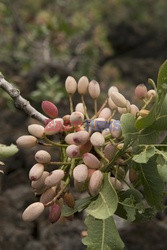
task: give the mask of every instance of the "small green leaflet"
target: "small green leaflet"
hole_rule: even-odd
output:
[[[144,150],[138,154],[133,156],[132,160],[138,163],[147,163],[149,159],[155,155],[155,147],[153,146],[146,145],[144,148]]]
[[[9,145],[11,146],[5,146],[7,145],[0,144],[0,158],[7,158],[12,156],[18,152],[18,150],[17,146],[16,146],[13,144]]]
[[[77,212],[81,212],[83,210],[91,203],[92,197],[85,197],[87,198],[80,199],[75,202],[75,204],[74,208],[70,208],[69,206],[65,205],[62,210],[62,216],[63,216],[67,217],[72,215]]]
[[[143,195],[136,189],[132,188],[125,191],[121,191],[120,194],[120,199],[118,208],[116,212],[117,215],[125,219],[126,219],[131,222],[135,220],[136,220],[136,216],[140,210],[141,213],[141,211],[143,212],[144,210],[142,202]]]
[[[140,202],[136,204],[135,205],[135,201],[133,197],[134,196],[129,196],[131,197],[127,198],[122,202],[119,203],[122,205],[126,212],[127,220],[130,222],[135,221],[136,217],[136,213],[139,211],[142,212],[144,211],[144,207],[142,203]]]
[[[86,211],[88,214],[98,219],[106,219],[111,216],[113,215],[117,208],[118,202],[118,197],[116,192],[111,183],[110,179],[110,175],[106,173],[105,175],[104,173],[104,182],[101,190],[96,200],[91,202]]]
[[[103,220],[95,219],[94,217],[90,216],[88,216],[85,221],[85,223],[88,229],[88,236],[85,237],[82,241],[84,245],[86,245],[88,250],[123,250],[124,248],[124,244],[121,239],[117,230],[113,219],[112,216],[105,220]]]

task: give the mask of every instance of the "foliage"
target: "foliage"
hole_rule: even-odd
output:
[[[33,101],[40,102],[44,100],[49,100],[56,103],[60,102],[61,100],[67,96],[65,91],[60,82],[60,80],[58,76],[56,76],[52,78],[48,76],[45,76],[44,82],[39,82],[37,85],[37,90],[33,91],[30,96]]]

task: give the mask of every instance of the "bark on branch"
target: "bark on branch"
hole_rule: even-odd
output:
[[[36,119],[44,124],[45,124],[46,120],[49,118],[45,116],[39,112],[34,108],[31,105],[29,101],[25,99],[20,95],[20,91],[12,86],[12,84],[5,80],[3,75],[0,72],[0,88],[1,88],[6,92],[10,95],[9,96],[13,99],[16,109],[17,108],[21,110],[22,110],[31,117]]]

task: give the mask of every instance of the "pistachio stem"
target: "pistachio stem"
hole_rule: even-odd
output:
[[[144,105],[141,109],[145,109],[151,102],[153,98],[153,96],[152,96],[147,100],[149,101],[146,101]]]
[[[104,160],[108,165],[109,161],[100,150],[96,147],[94,147],[94,148],[96,152],[102,159],[103,160]]]
[[[97,116],[97,99],[94,99],[94,108],[95,116]]]
[[[73,105],[72,94],[69,94],[69,97],[70,109],[71,114],[73,111]]]
[[[84,111],[84,115],[85,115],[88,120],[89,118],[87,111],[85,102],[84,97],[85,96],[81,95],[81,100],[83,104]]]
[[[47,163],[50,165],[71,165],[71,162],[49,162],[51,163]]]
[[[59,143],[61,142],[57,143],[56,143],[52,141],[44,134],[43,137],[44,140],[49,143],[53,146],[64,147],[68,147],[68,145],[64,144]]]
[[[109,118],[108,121],[112,121],[110,120],[115,116],[116,112],[116,110],[114,110],[112,114]]]

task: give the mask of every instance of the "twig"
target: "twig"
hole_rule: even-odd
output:
[[[1,88],[9,94],[9,95],[13,100],[16,108],[23,110],[23,111],[31,117],[36,119],[42,123],[45,124],[48,118],[39,112],[34,108],[31,105],[29,101],[25,99],[20,95],[20,91],[12,86],[12,84],[5,80],[3,75],[0,72],[0,88]]]

